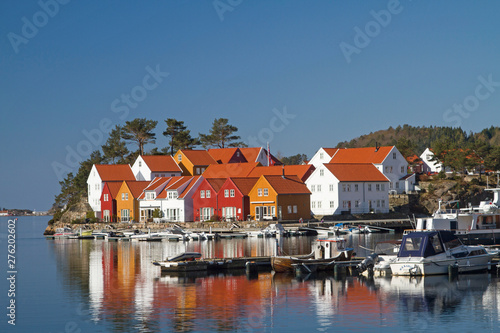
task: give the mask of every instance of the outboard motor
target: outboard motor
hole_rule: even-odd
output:
[[[373,253],[369,255],[357,266],[359,273],[363,273],[364,271],[368,269],[371,272],[373,272],[373,268],[375,264],[377,257],[378,259],[378,254],[374,253]]]

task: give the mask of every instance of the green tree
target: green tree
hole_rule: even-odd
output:
[[[281,162],[285,165],[299,165],[303,163],[303,162],[307,160],[307,155],[303,154],[297,154],[295,155],[281,158]]]
[[[134,142],[138,145],[139,149],[139,154],[142,155],[144,154],[144,145],[150,143],[155,143],[156,138],[155,133],[152,132],[155,128],[158,122],[152,120],[148,120],[144,118],[137,118],[131,121],[127,121],[123,127],[122,138],[126,140]]]
[[[484,165],[485,169],[495,171],[499,171],[500,169],[500,146],[496,146],[491,148],[489,152],[484,158]]]
[[[170,154],[173,156],[176,151],[180,149],[192,149],[196,146],[200,144],[199,139],[191,137],[190,132],[184,124],[184,122],[172,118],[168,118],[165,122],[167,125],[167,129],[163,132],[163,136],[170,137],[169,146],[170,144]]]
[[[416,146],[412,141],[405,137],[402,137],[397,140],[396,147],[405,158],[409,157],[414,155],[415,153]]]
[[[214,120],[212,127],[209,134],[199,134],[199,138],[202,146],[206,149],[212,147],[224,148],[229,147],[246,147],[246,144],[242,142],[235,140],[240,140],[240,136],[234,135],[232,134],[238,131],[238,128],[232,125],[228,124],[228,119],[224,118],[219,118]]]
[[[105,163],[110,163],[114,164],[115,162],[119,163],[123,163],[123,160],[126,155],[129,154],[129,150],[127,149],[126,144],[122,139],[122,135],[123,131],[122,127],[117,124],[111,132],[106,142],[102,147],[103,155]]]

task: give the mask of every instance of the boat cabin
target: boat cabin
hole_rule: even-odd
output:
[[[452,231],[438,230],[436,231],[424,231],[410,232],[404,235],[402,241],[398,255],[398,257],[420,257],[424,258],[436,255],[445,252],[450,249],[463,245],[457,237]],[[456,256],[455,252],[454,256]]]
[[[318,239],[318,243],[316,246],[314,253],[314,259],[331,259],[335,258],[342,252],[347,251],[346,244],[346,240],[340,236],[335,238],[323,239]]]

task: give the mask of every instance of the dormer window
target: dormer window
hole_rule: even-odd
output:
[[[145,195],[146,200],[154,200],[155,198],[155,194],[157,193],[153,192],[146,192]]]
[[[178,196],[177,191],[169,191],[168,194],[168,199],[177,199]]]

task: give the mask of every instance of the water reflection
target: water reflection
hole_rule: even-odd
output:
[[[494,327],[500,318],[499,303],[499,279],[488,274],[462,275],[455,280],[449,280],[447,276],[416,278],[399,277],[370,279],[359,277],[347,277],[336,280],[331,275],[299,276],[261,272],[255,277],[246,276],[245,271],[209,274],[205,272],[173,275],[164,275],[150,262],[185,251],[199,251],[206,257],[259,256],[273,254],[275,239],[248,239],[192,242],[109,242],[102,240],[56,240],[46,242],[54,256],[65,290],[83,301],[88,312],[88,319],[96,325],[118,332],[167,330],[181,332],[204,330],[279,330],[289,327],[327,331],[339,329],[371,329],[384,326],[389,331],[406,331],[437,328],[445,322],[453,324],[469,320],[480,322],[483,328]],[[284,239],[281,247],[289,253],[309,253],[313,239],[304,237]],[[356,237],[357,244],[371,245]]]

